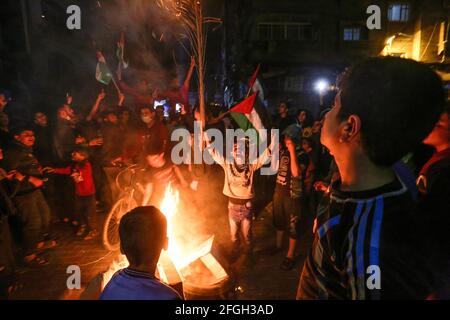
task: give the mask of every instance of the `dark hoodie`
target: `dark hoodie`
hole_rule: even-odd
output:
[[[16,195],[21,195],[32,192],[37,189],[33,184],[29,183],[27,177],[33,177],[42,178],[42,175],[40,171],[41,166],[38,161],[36,157],[34,156],[32,148],[29,148],[20,143],[16,141],[5,151],[3,162],[3,166],[6,172],[16,170],[26,176],[26,179],[21,182],[18,188]]]

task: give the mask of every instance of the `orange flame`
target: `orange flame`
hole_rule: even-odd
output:
[[[180,266],[182,259],[182,251],[177,241],[175,230],[176,224],[175,217],[178,211],[179,198],[179,194],[178,190],[173,190],[171,183],[166,188],[164,197],[160,207],[162,212],[166,216],[167,222],[167,233],[169,241],[167,252],[169,256],[177,267]]]
[[[207,256],[211,250],[214,239],[214,236],[207,237],[206,241],[201,242],[193,247],[178,237],[183,229],[183,225],[180,224],[181,218],[176,214],[179,214],[179,191],[174,188],[169,184],[165,191],[164,197],[160,205],[160,209],[167,219],[167,235],[169,239],[168,248],[161,256],[158,266],[159,273],[162,281],[167,281],[164,276],[165,271],[162,263],[163,257],[169,257],[178,272],[181,279],[185,278],[183,273],[187,272],[183,269],[196,260]],[[116,271],[125,268],[129,265],[128,261],[124,255],[120,255],[112,263],[108,271],[103,276],[103,287],[107,284]],[[204,237],[199,237],[199,240]]]

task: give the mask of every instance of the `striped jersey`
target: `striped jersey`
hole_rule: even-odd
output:
[[[297,295],[297,299],[425,299],[430,292],[432,271],[423,249],[426,245],[416,209],[410,193],[402,181],[396,178],[394,182],[373,190],[357,192],[343,192],[338,189],[340,181],[336,181],[331,187],[329,192],[322,200],[317,213],[317,228],[311,250],[304,265]]]

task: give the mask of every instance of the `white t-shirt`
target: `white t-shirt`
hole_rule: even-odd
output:
[[[254,198],[253,181],[254,172],[261,168],[269,158],[271,154],[270,146],[252,163],[246,166],[239,166],[234,161],[230,162],[226,159],[213,148],[207,148],[208,151],[216,163],[217,163],[223,167],[225,174],[225,179],[223,191],[223,194],[229,197],[244,200]]]

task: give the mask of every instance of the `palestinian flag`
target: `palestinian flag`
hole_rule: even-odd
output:
[[[260,65],[259,63],[254,73],[250,79],[249,82],[249,88],[253,88],[254,85],[257,79],[260,69]]]
[[[263,87],[258,78],[257,80],[256,78],[255,82],[251,88],[251,93],[253,93],[257,92],[258,94],[258,98],[261,103],[262,101],[262,103],[264,106],[266,102],[265,99],[265,95]]]
[[[103,84],[108,85],[111,81],[113,76],[109,68],[103,55],[99,50],[97,53],[97,59],[98,61],[96,69],[96,80]]]
[[[260,108],[258,100],[258,92],[255,92],[247,98],[229,110],[230,114],[233,119],[241,129],[245,131],[249,130],[253,130],[258,140],[258,144],[262,143],[263,141],[267,139],[267,133],[264,126],[259,113],[258,110]]]
[[[255,104],[255,108],[264,125],[265,128],[272,128],[271,118],[272,118],[269,114],[267,110],[267,103],[263,86],[260,81],[258,77],[260,66],[259,64],[249,83],[249,95],[252,93],[257,93],[257,98]]]

